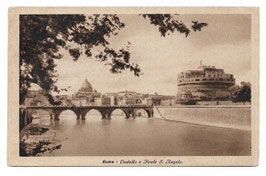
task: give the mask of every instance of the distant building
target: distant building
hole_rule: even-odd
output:
[[[76,106],[80,106],[97,105],[101,105],[102,103],[100,99],[102,95],[95,90],[94,91],[91,85],[88,81],[87,79],[86,79],[81,86],[81,88],[76,93],[72,95],[71,102]]]
[[[178,75],[178,91],[177,96],[184,95],[188,92],[191,92],[192,96],[200,100],[223,99],[227,99],[230,95],[229,88],[235,85],[235,79],[233,75],[234,74],[229,74],[225,73],[223,69],[218,69],[213,66],[200,65],[199,69],[197,70],[190,70],[182,72]]]
[[[110,99],[110,105],[114,106],[115,105],[121,105],[119,106],[125,105],[129,105],[142,104],[142,94],[133,91],[129,91],[125,90],[127,91],[123,91],[115,93],[107,93],[104,95]]]
[[[118,92],[118,94],[120,98],[121,100],[122,98],[122,104],[125,105],[141,104],[142,102],[141,94],[133,91],[126,91],[128,90],[124,91]]]
[[[110,106],[111,104],[111,98],[106,96],[107,95],[103,95],[102,98],[102,105],[105,106]]]
[[[174,96],[158,95],[149,95],[147,98],[147,105],[156,105],[154,106],[158,105],[169,106],[173,105],[175,101],[175,97]]]

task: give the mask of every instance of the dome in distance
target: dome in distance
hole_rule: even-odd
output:
[[[86,92],[93,92],[92,86],[91,85],[87,80],[87,78],[82,84],[81,88],[80,89],[81,91]]]

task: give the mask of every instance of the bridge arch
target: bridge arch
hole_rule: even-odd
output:
[[[83,118],[85,118],[87,114],[91,112],[91,111],[95,111],[99,113],[102,117],[100,118],[103,118],[103,114],[101,110],[96,108],[91,108],[89,109],[84,111],[83,114]]]
[[[74,113],[75,114],[77,119],[79,118],[80,114],[79,112],[73,109],[69,108],[65,109],[63,109],[57,110],[55,118],[55,120],[59,120],[60,118],[61,113],[65,111],[70,111]]]
[[[152,117],[151,116],[151,112],[145,108],[141,107],[137,108],[134,108],[133,113],[136,117],[137,113],[137,111],[142,110],[146,113],[148,118]]]
[[[112,113],[117,110],[121,110],[125,115],[127,119],[128,118],[130,117],[130,112],[127,110],[123,108],[118,107],[116,108],[111,109],[109,113],[108,114],[108,118],[111,118]]]

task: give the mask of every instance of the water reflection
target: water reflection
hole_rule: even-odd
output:
[[[102,126],[106,126],[111,124],[112,120],[103,120],[101,121],[102,125]]]
[[[79,120],[81,119],[77,120],[76,121],[75,127],[79,128],[83,126],[84,125],[86,121],[84,120]]]

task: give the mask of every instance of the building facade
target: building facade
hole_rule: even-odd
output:
[[[222,99],[228,99],[230,96],[229,88],[235,85],[235,79],[233,75],[234,74],[229,74],[225,73],[223,69],[219,69],[212,66],[200,65],[199,69],[197,70],[190,70],[182,72],[178,75],[178,82],[177,84],[178,88],[177,97],[180,97],[180,95],[184,95],[184,93],[189,92],[191,92],[192,96],[197,99],[201,100]]]
[[[114,93],[106,93],[104,96],[107,98],[109,98],[110,104],[110,105],[114,106],[115,105],[121,105],[119,106],[125,105],[129,105],[142,104],[142,94],[132,91],[126,91],[128,90]]]

